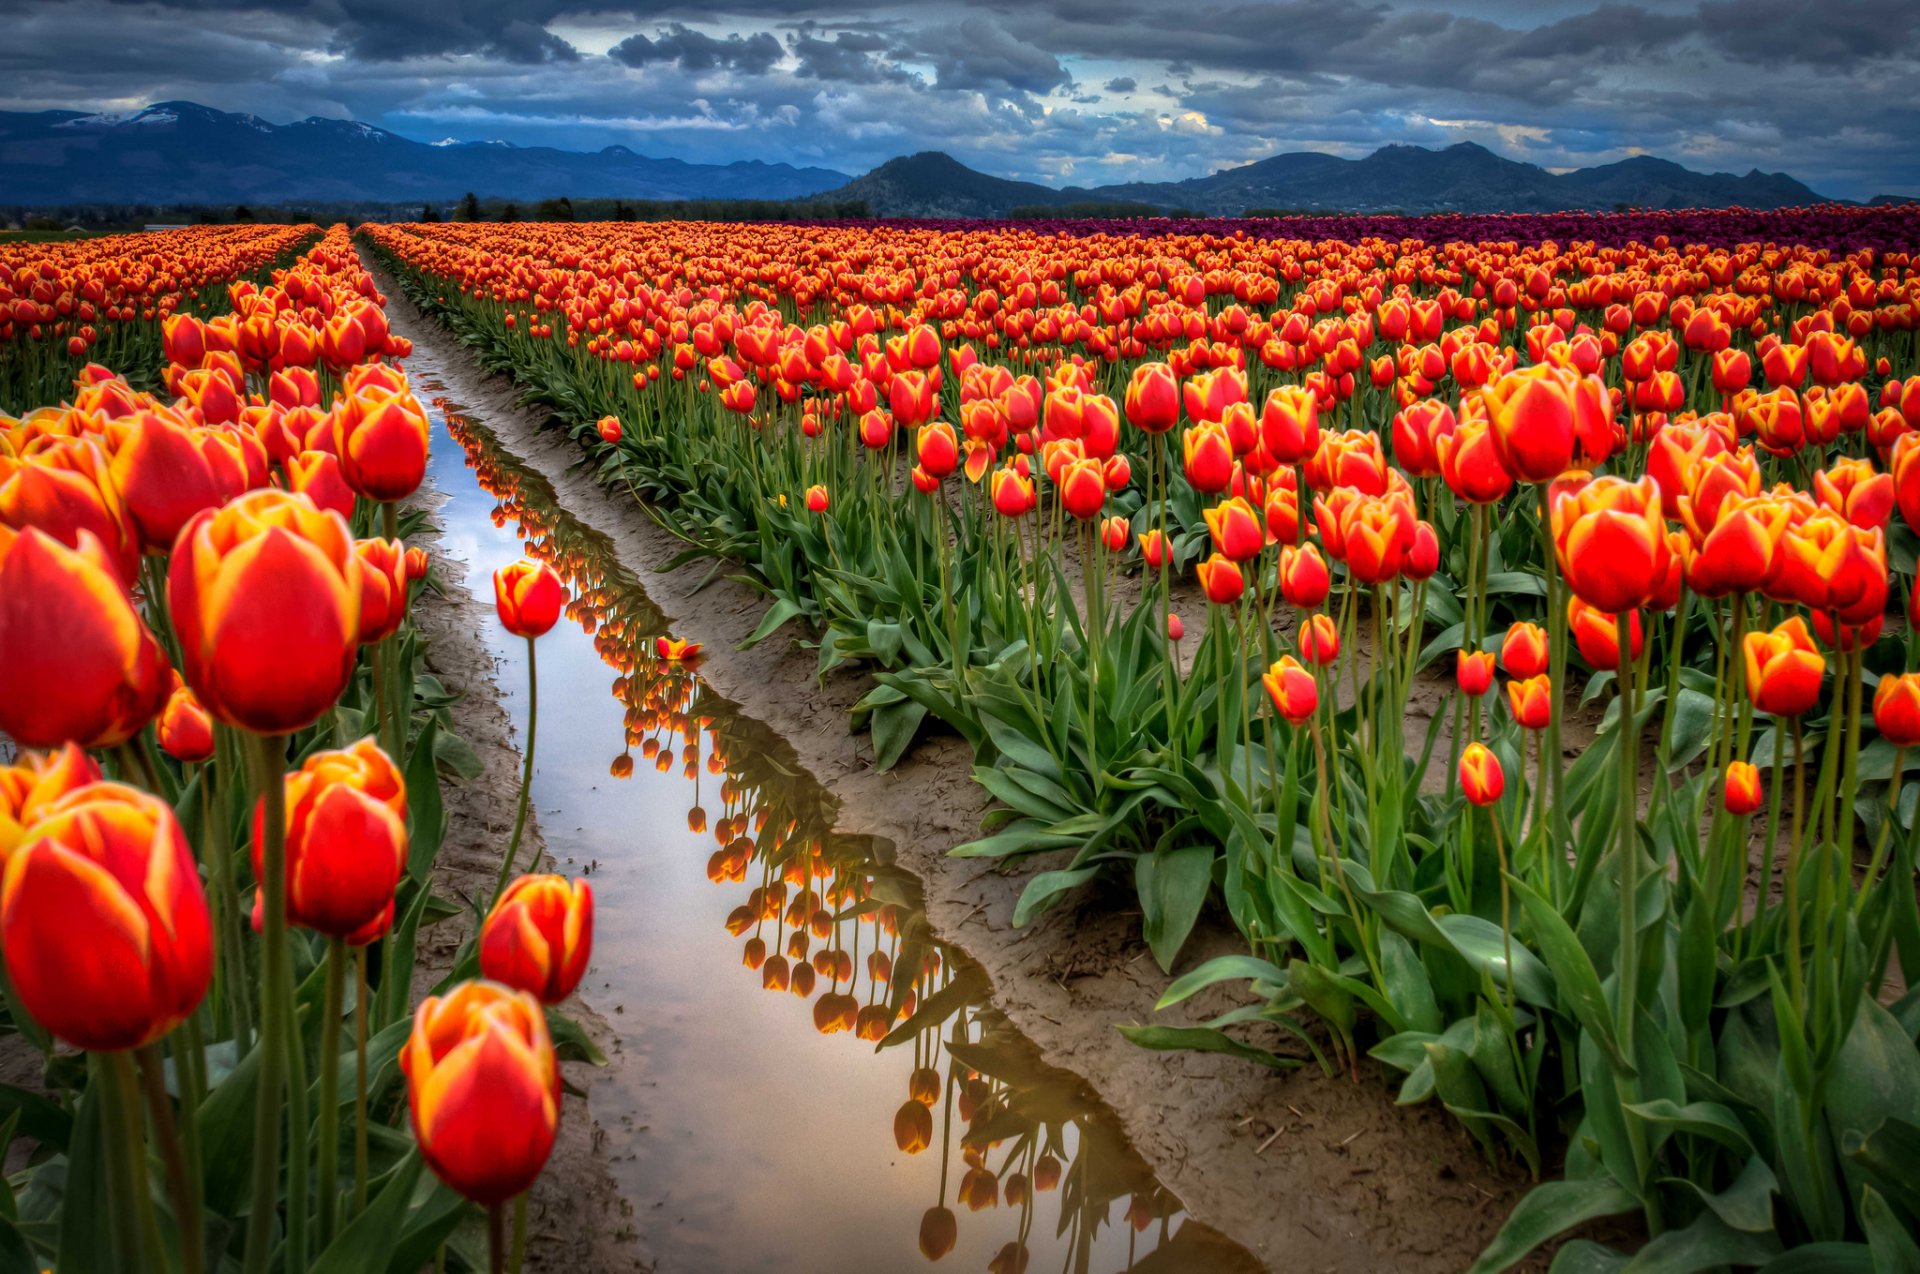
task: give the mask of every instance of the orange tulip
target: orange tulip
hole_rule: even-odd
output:
[[[1456,652],[1456,683],[1462,694],[1476,698],[1487,693],[1492,687],[1495,670],[1495,657],[1491,651],[1470,652],[1463,649]]]
[[[1337,658],[1340,647],[1338,628],[1332,618],[1324,613],[1317,612],[1306,617],[1298,632],[1298,638],[1302,659],[1308,664],[1320,666],[1330,664]]]
[[[1668,574],[1670,550],[1661,513],[1660,489],[1649,475],[1634,483],[1618,477],[1603,477],[1556,488],[1550,497],[1551,522],[1559,566],[1572,591],[1591,607],[1614,613],[1643,606],[1655,597]]]
[[[0,525],[0,727],[23,747],[49,747],[72,741],[89,748],[120,744],[138,732],[162,708],[171,681],[166,656],[139,616],[92,533],[80,530],[77,551],[34,528],[17,533]]]
[[[1603,382],[1542,363],[1498,378],[1479,391],[1490,421],[1494,448],[1506,470],[1518,481],[1540,483],[1555,479],[1573,467],[1577,458],[1589,466],[1604,461],[1612,446],[1612,407]]]
[[[405,784],[392,761],[368,738],[345,749],[316,752],[286,778],[286,922],[337,938],[350,938],[387,917],[408,855]],[[261,877],[265,805],[256,803],[252,854],[255,877]],[[263,899],[256,893],[254,912],[255,925],[263,919]],[[375,933],[384,932],[385,924],[376,924]]]
[[[935,420],[921,426],[916,439],[916,454],[920,467],[935,479],[942,479],[952,473],[959,463],[959,444],[952,425],[943,420]]]
[[[1849,523],[1858,528],[1878,528],[1886,526],[1895,505],[1895,485],[1892,475],[1876,473],[1871,462],[1863,458],[1840,457],[1827,470],[1815,471],[1812,491],[1822,505],[1844,517]]]
[[[1234,496],[1218,505],[1203,510],[1203,519],[1208,528],[1216,552],[1232,561],[1241,562],[1257,557],[1265,546],[1265,534],[1260,517],[1243,497]]]
[[[1524,621],[1515,621],[1508,629],[1501,646],[1500,659],[1510,677],[1524,680],[1535,677],[1547,671],[1549,656],[1547,633],[1539,625]]]
[[[1551,724],[1554,706],[1551,678],[1543,673],[1531,677],[1511,679],[1507,685],[1510,711],[1517,724],[1528,730],[1542,730]]]
[[[1920,743],[1920,673],[1902,673],[1883,676],[1876,687],[1872,708],[1874,725],[1883,736],[1900,749]]]
[[[1331,583],[1329,570],[1317,547],[1309,543],[1297,547],[1289,546],[1281,550],[1278,568],[1278,581],[1283,597],[1290,605],[1303,610],[1310,610],[1320,605],[1329,594]]]
[[[1494,447],[1491,429],[1484,419],[1470,416],[1438,440],[1437,449],[1439,472],[1449,489],[1460,498],[1473,503],[1493,503],[1505,497],[1513,487],[1513,478],[1501,461]]]
[[[326,451],[303,451],[287,457],[284,467],[287,489],[308,496],[319,508],[337,513],[344,518],[350,518],[355,510],[356,494],[343,475],[338,457]]]
[[[809,511],[817,514],[824,513],[828,510],[830,502],[829,492],[824,485],[816,484],[809,487],[805,494],[805,506]]]
[[[1723,805],[1728,813],[1737,817],[1748,816],[1761,809],[1765,802],[1761,776],[1757,768],[1749,762],[1735,760],[1727,765],[1723,778]]]
[[[1504,772],[1496,755],[1478,740],[1468,743],[1460,758],[1458,773],[1462,793],[1471,804],[1478,806],[1488,806],[1499,800],[1504,790]]]
[[[348,398],[334,414],[333,441],[345,480],[359,494],[376,501],[399,500],[411,494],[424,478],[430,442],[430,426],[419,401],[403,388],[393,393],[376,392]]]
[[[910,1156],[926,1150],[932,1141],[933,1124],[931,1112],[928,1107],[915,1100],[909,1099],[896,1112],[893,1125],[896,1144],[900,1151]]]
[[[504,627],[516,636],[532,639],[543,635],[555,625],[566,602],[565,588],[555,571],[543,562],[522,559],[496,570],[494,577],[497,613]]]
[[[0,862],[24,839],[26,829],[38,819],[39,814],[70,792],[103,779],[99,765],[75,744],[68,744],[55,751],[43,753],[25,752],[11,765],[0,765]]]
[[[1095,517],[1104,505],[1107,495],[1107,489],[1103,470],[1099,461],[1090,459],[1072,460],[1061,473],[1059,480],[1061,504],[1071,516],[1084,521]]]
[[[0,523],[16,530],[35,528],[70,548],[79,548],[81,531],[92,533],[120,581],[130,586],[137,572],[138,544],[110,476],[107,461],[97,445],[88,438],[46,438],[19,463],[11,466],[0,458]]]
[[[1240,567],[1230,559],[1217,552],[1209,558],[1196,564],[1195,572],[1204,592],[1212,604],[1225,605],[1238,600],[1244,591],[1245,583]]]
[[[560,1116],[560,1074],[543,1010],[532,996],[477,979],[459,985],[444,997],[427,997],[415,1014],[412,1032],[399,1057],[407,1082],[412,1127],[424,1159],[442,1181],[468,1199],[492,1207],[525,1191],[537,1179],[553,1148]]]
[[[1777,716],[1797,716],[1809,710],[1817,702],[1825,669],[1825,658],[1819,653],[1802,617],[1793,616],[1769,632],[1746,633],[1743,648],[1748,693],[1756,709]]]
[[[1687,585],[1703,596],[1715,598],[1738,592],[1752,592],[1762,587],[1773,575],[1792,509],[1785,502],[1765,497],[1739,498],[1722,506],[1717,520],[1697,550],[1688,557],[1685,566]]]
[[[1216,423],[1201,423],[1188,428],[1182,436],[1182,443],[1185,474],[1191,486],[1205,494],[1218,494],[1226,491],[1232,481],[1234,469],[1234,452],[1224,427]]]
[[[140,416],[116,450],[110,470],[128,518],[145,548],[162,553],[171,549],[180,529],[195,513],[223,504],[229,493],[184,422],[171,412],[147,411]]]
[[[482,925],[479,941],[480,969],[486,978],[529,993],[546,1004],[558,1004],[573,993],[585,971],[590,957],[593,932],[593,894],[587,881],[570,881],[560,875],[526,875],[509,884]]]
[[[1766,592],[1777,600],[1801,602],[1812,610],[1831,613],[1846,625],[1864,625],[1885,613],[1889,587],[1889,567],[1884,533],[1879,528],[1863,529],[1853,526],[1838,514],[1824,508],[1787,528]]]
[[[1318,688],[1314,676],[1293,655],[1283,655],[1262,675],[1262,681],[1276,712],[1294,726],[1298,726],[1310,719],[1318,706]]]
[[[1181,407],[1180,388],[1171,368],[1166,363],[1144,363],[1134,370],[1124,395],[1124,409],[1128,422],[1151,435],[1165,433],[1178,423]]]
[[[991,483],[991,496],[996,511],[1008,518],[1021,516],[1033,509],[1036,499],[1033,481],[1019,470],[1009,466],[995,470]]]
[[[935,1206],[926,1211],[919,1226],[918,1245],[923,1256],[930,1261],[937,1261],[953,1250],[957,1240],[957,1218],[951,1210],[943,1206]]]
[[[96,782],[69,792],[39,811],[20,844],[7,858],[0,894],[0,941],[16,996],[29,1014],[60,1039],[91,1052],[139,1048],[163,1036],[197,1007],[211,982],[213,953],[209,916],[194,857],[170,808],[159,798],[118,783]]]
[[[1267,451],[1282,465],[1297,464],[1312,456],[1319,447],[1318,400],[1312,391],[1296,384],[1272,389],[1264,403],[1260,419],[1261,437]]]
[[[702,648],[701,643],[661,635],[655,638],[655,653],[657,657],[668,662],[683,663],[692,663],[698,659]]]
[[[1620,663],[1617,617],[1589,605],[1576,595],[1569,599],[1568,613],[1569,627],[1581,655],[1596,671],[1617,671]],[[1638,609],[1629,613],[1629,662],[1637,662],[1641,655],[1643,638]]]
[[[617,416],[608,415],[601,418],[598,422],[596,427],[599,435],[603,441],[609,444],[617,445],[623,438],[623,425]]]
[[[408,600],[408,581],[404,545],[398,540],[369,539],[354,542],[354,554],[359,564],[360,599],[359,642],[364,645],[380,641],[397,630],[406,615]]]
[[[181,685],[173,691],[155,722],[157,740],[164,751],[177,760],[187,763],[199,763],[214,755],[215,746],[211,718],[188,687]]]

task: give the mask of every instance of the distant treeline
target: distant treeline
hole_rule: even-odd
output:
[[[441,221],[729,221],[794,221],[866,219],[870,214],[866,200],[645,200],[553,198],[523,203],[498,199],[481,200],[471,193],[454,201],[424,203],[334,203],[291,206],[221,205],[82,204],[54,207],[0,206],[0,227],[50,233],[72,227],[95,232],[134,231],[149,225],[258,223],[273,224]]]

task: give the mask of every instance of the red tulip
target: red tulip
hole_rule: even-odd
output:
[[[482,925],[479,941],[479,960],[483,977],[532,994],[546,1004],[558,1004],[573,993],[586,969],[590,956],[593,932],[593,898],[590,884],[556,875],[526,875],[509,884]]]
[[[1504,790],[1504,772],[1496,755],[1482,743],[1476,740],[1467,744],[1460,758],[1458,773],[1462,793],[1471,804],[1478,806],[1488,806],[1499,800]]]
[[[369,738],[342,750],[316,752],[286,778],[286,921],[335,938],[350,938],[381,919],[390,907],[408,857],[405,784],[394,764]],[[252,855],[256,879],[262,875],[265,804],[256,802]],[[257,893],[253,909],[256,927],[261,923],[263,900]]]
[[[1811,709],[1817,702],[1825,669],[1825,658],[1819,653],[1803,619],[1794,615],[1771,631],[1746,633],[1743,648],[1748,693],[1756,709],[1777,716],[1797,716]]]
[[[494,577],[497,613],[504,627],[516,636],[532,639],[549,632],[560,617],[566,601],[565,589],[557,574],[544,562],[522,559],[496,570]]]
[[[1763,807],[1765,799],[1761,776],[1757,768],[1749,762],[1737,761],[1729,762],[1723,777],[1723,806],[1730,815],[1741,817],[1751,815]]]

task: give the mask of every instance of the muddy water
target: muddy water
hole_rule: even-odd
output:
[[[482,424],[440,400],[431,481],[449,501],[440,512],[446,549],[469,564],[468,586],[485,593],[493,569],[526,553],[553,563],[576,598],[565,621],[538,642],[539,721],[534,801],[547,847],[564,871],[591,879],[599,911],[595,957],[582,993],[617,1033],[611,1064],[590,1089],[591,1117],[630,1215],[639,1253],[662,1271],[895,1271],[926,1267],[1005,1271],[1258,1270],[1246,1253],[1183,1214],[1078,1077],[1048,1066],[993,1007],[985,977],[961,952],[932,939],[914,876],[893,864],[889,843],[834,832],[835,806],[779,738],[712,692],[692,666],[653,653],[669,627],[603,536],[558,507],[548,483],[504,451]],[[523,738],[528,701],[526,644],[489,624],[501,692]]]

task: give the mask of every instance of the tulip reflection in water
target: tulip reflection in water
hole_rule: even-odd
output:
[[[585,631],[608,668],[625,727],[624,749],[607,766],[612,779],[627,779],[640,767],[679,773],[693,785],[688,830],[713,836],[706,876],[721,888],[744,891],[726,920],[746,975],[770,993],[791,995],[819,1034],[848,1036],[845,1065],[894,1067],[901,1073],[896,1106],[872,1113],[872,1156],[883,1165],[902,1155],[939,1155],[938,1183],[922,1213],[900,1219],[904,1241],[935,1262],[966,1242],[991,1257],[994,1270],[1105,1268],[1124,1247],[1128,1267],[1153,1252],[1184,1270],[1256,1269],[1256,1264],[1213,1232],[1188,1220],[1122,1135],[1112,1115],[1076,1076],[1051,1068],[989,1002],[985,973],[932,936],[915,876],[893,865],[885,842],[835,833],[832,798],[800,774],[785,743],[714,694],[686,662],[657,654],[656,639],[669,636],[666,620],[619,562],[609,541],[561,509],[547,481],[501,450],[490,432],[445,401],[436,402],[483,488],[496,499],[493,522],[515,530],[528,557],[553,567],[571,595],[566,617]]]

